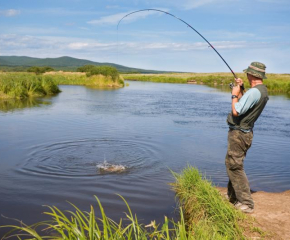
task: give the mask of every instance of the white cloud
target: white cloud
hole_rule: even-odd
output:
[[[19,51],[20,56],[23,49],[37,49],[44,52],[50,52],[55,51],[56,53],[60,50],[69,52],[74,51],[94,52],[94,53],[102,51],[103,52],[109,51],[114,52],[118,51],[125,54],[128,53],[137,52],[141,53],[145,51],[157,51],[180,52],[189,51],[210,50],[208,44],[204,42],[185,43],[171,42],[106,42],[102,42],[90,39],[72,38],[64,37],[42,36],[37,37],[33,36],[27,36],[11,34],[4,35],[0,35],[0,49],[8,53],[13,50]],[[258,42],[236,41],[216,41],[211,43],[217,50],[226,49],[241,49],[250,48],[254,49],[275,47],[280,46],[269,42]],[[282,46],[289,46],[289,42],[284,42]]]
[[[82,49],[87,47],[90,45],[87,43],[80,42],[74,42],[76,43],[71,43],[67,46],[70,48],[73,49]]]
[[[207,43],[203,42],[188,43],[184,42],[143,42],[139,43],[135,42],[102,42],[92,39],[46,36],[33,36],[10,34],[0,35],[0,51],[1,55],[10,55],[38,57],[52,57],[69,56],[101,62],[112,62],[133,67],[170,70],[181,71],[209,71],[202,67],[209,58],[212,64],[211,71],[226,71],[226,68],[223,70],[222,63],[213,50],[209,48]],[[236,63],[236,56],[239,56],[239,63],[248,62],[249,56],[255,56],[265,62],[269,62],[269,59],[264,56],[274,54],[275,60],[289,58],[285,49],[289,49],[290,42],[279,43],[269,42],[228,41],[215,41],[211,44],[230,62]],[[287,72],[288,66],[285,62],[283,68],[279,68],[277,63],[274,71]],[[190,65],[191,62],[191,66],[184,67],[184,64]],[[241,66],[234,66],[237,70]]]
[[[124,17],[128,14],[129,14],[133,11],[129,12],[125,12],[111,15],[102,17],[98,19],[89,21],[87,22],[88,24],[97,25],[115,25]],[[132,22],[137,20],[141,18],[145,18],[150,15],[158,15],[161,13],[154,11],[143,11],[135,14],[129,15],[128,17],[124,18],[123,22]]]
[[[20,11],[15,9],[10,9],[6,10],[0,10],[0,16],[12,17],[17,15],[20,14]]]

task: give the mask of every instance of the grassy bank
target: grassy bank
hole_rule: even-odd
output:
[[[50,217],[51,221],[37,223],[31,226],[28,226],[19,221],[19,225],[1,226],[3,228],[10,228],[11,230],[5,237],[13,235],[21,237],[32,237],[32,239],[137,239],[156,239],[201,240],[206,239],[210,240],[229,239],[247,239],[253,236],[261,236],[259,229],[251,227],[251,223],[244,214],[234,209],[207,180],[204,180],[196,168],[188,167],[180,174],[173,173],[176,181],[172,186],[179,200],[180,208],[180,220],[175,222],[165,217],[163,225],[158,225],[154,220],[146,226],[140,223],[136,215],[134,215],[125,199],[120,196],[124,201],[127,206],[126,220],[124,225],[122,218],[118,223],[108,218],[98,198],[95,197],[98,203],[98,209],[97,213],[92,205],[89,212],[84,212],[72,204],[74,211],[62,211],[55,207],[48,207],[49,211],[44,213]]]
[[[228,86],[233,80],[233,75],[230,73],[173,73],[171,74],[122,74],[123,78],[127,80],[145,81],[167,83],[183,83],[204,84],[213,87]],[[290,94],[290,74],[267,74],[268,79],[263,80],[265,85],[266,85],[270,93],[277,93]],[[248,88],[250,87],[247,80],[246,74],[242,73],[237,73],[237,76],[243,79],[245,83],[245,87]]]
[[[217,189],[213,187],[211,183],[203,178],[196,168],[188,167],[180,174],[174,173],[176,181],[172,186],[179,201],[180,206],[184,209],[184,214],[187,225],[188,231],[194,233],[195,239],[246,239],[245,233],[246,229],[243,227],[247,220],[244,214],[234,209],[232,205],[223,198]]]
[[[0,98],[5,99],[13,98],[22,99],[30,97],[37,97],[49,95],[53,95],[60,92],[58,87],[52,76],[45,76],[26,73],[0,73]]]
[[[122,77],[118,75],[115,79],[111,76],[105,76],[100,74],[96,75],[89,76],[88,77],[86,73],[76,72],[50,72],[43,74],[47,76],[52,76],[55,82],[59,85],[82,85],[87,86],[104,87],[119,88],[124,86],[124,82]]]
[[[37,75],[34,73],[0,73],[0,99],[12,99],[10,98],[22,99],[30,97],[40,97],[49,95],[53,95],[60,92],[58,85],[80,85],[100,87],[119,88],[124,86],[124,82],[122,76],[105,76],[100,74],[96,75],[87,76],[87,73],[67,72],[48,72],[41,75]]]

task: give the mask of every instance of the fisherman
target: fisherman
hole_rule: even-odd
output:
[[[227,173],[229,178],[227,194],[230,202],[234,204],[236,208],[246,213],[252,213],[254,210],[254,203],[251,194],[248,180],[244,170],[244,159],[248,150],[251,146],[253,135],[253,130],[254,124],[262,112],[269,98],[268,97],[267,88],[263,83],[263,79],[266,79],[265,72],[266,66],[259,62],[252,62],[248,68],[244,70],[246,74],[251,87],[244,95],[243,90],[243,80],[239,78],[236,79],[237,86],[232,87],[232,112],[228,115],[227,122],[229,126],[228,139],[228,147],[225,162]]]

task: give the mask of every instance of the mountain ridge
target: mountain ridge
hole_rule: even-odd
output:
[[[66,56],[59,57],[55,58],[39,58],[24,56],[0,56],[0,67],[13,68],[27,68],[33,66],[38,66],[40,67],[45,66],[49,66],[57,70],[61,70],[68,71],[68,70],[75,71],[79,67],[86,65],[93,65],[100,66],[107,65],[112,66],[117,68],[119,72],[128,72],[151,73],[164,73],[168,71],[149,70],[136,68],[127,67],[119,64],[104,62],[95,62],[90,60],[82,59]]]

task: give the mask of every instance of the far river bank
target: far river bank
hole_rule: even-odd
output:
[[[233,75],[230,73],[169,73],[167,74],[122,74],[123,78],[127,80],[138,81],[143,81],[164,83],[195,84],[206,85],[212,87],[221,88],[225,90],[229,90],[229,84],[234,81]],[[267,87],[270,94],[285,94],[290,96],[290,74],[267,74],[267,79],[264,80],[264,83]],[[244,80],[245,85],[246,89],[250,87],[245,73],[236,73],[236,75]]]

